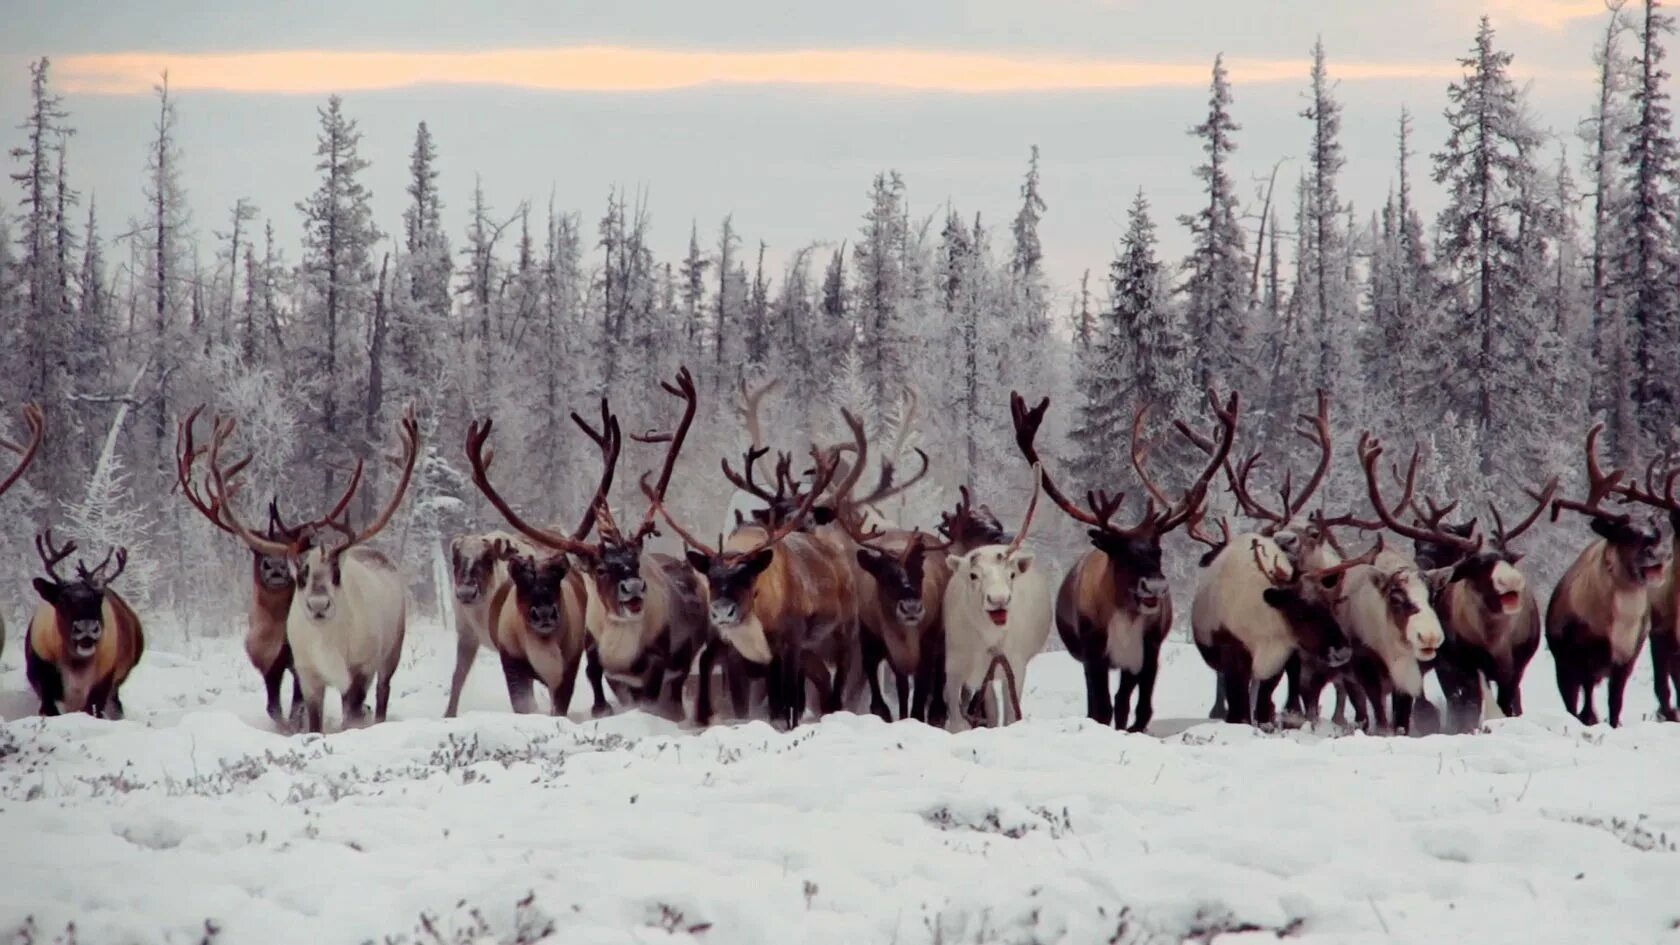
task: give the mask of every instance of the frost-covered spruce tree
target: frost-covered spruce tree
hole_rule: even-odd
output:
[[[1189,131],[1201,139],[1205,160],[1194,172],[1204,185],[1203,206],[1196,213],[1179,217],[1180,223],[1190,229],[1193,249],[1182,265],[1187,277],[1183,285],[1198,382],[1201,386],[1244,386],[1245,376],[1249,270],[1238,213],[1238,203],[1231,177],[1231,155],[1237,146],[1232,135],[1241,128],[1230,115],[1232,97],[1222,55],[1214,60],[1207,118]]]
[[[1680,168],[1666,83],[1664,37],[1674,31],[1673,17],[1660,12],[1659,0],[1647,0],[1633,64],[1635,75],[1630,94],[1630,115],[1621,162],[1626,184],[1614,214],[1618,242],[1614,248],[1613,294],[1622,303],[1631,335],[1634,375],[1632,397],[1642,443],[1636,453],[1665,446],[1680,400],[1674,365],[1680,364],[1680,313],[1677,309],[1680,274],[1680,248],[1676,244],[1676,175]]]
[[[1594,368],[1589,407],[1593,413],[1605,416],[1607,451],[1623,464],[1633,463],[1635,421],[1631,394],[1632,360],[1626,323],[1617,300],[1612,298],[1614,219],[1626,191],[1619,169],[1624,146],[1624,130],[1630,122],[1628,89],[1634,79],[1631,65],[1621,46],[1621,36],[1632,28],[1619,0],[1612,9],[1593,55],[1598,78],[1593,111],[1580,127],[1586,169],[1591,189],[1591,227],[1589,252],[1591,309],[1590,337]]]
[[[902,267],[907,230],[904,209],[905,186],[901,176],[895,171],[876,174],[870,190],[870,207],[853,250],[856,279],[854,297],[858,336],[871,395],[871,416],[882,416],[895,396],[905,367],[900,308],[905,287]]]
[[[1434,155],[1434,181],[1446,186],[1447,202],[1437,217],[1442,303],[1441,342],[1455,357],[1437,362],[1439,400],[1429,406],[1435,410],[1456,409],[1475,422],[1480,433],[1482,472],[1492,474],[1505,446],[1498,435],[1499,412],[1524,409],[1523,393],[1535,378],[1523,370],[1521,352],[1531,350],[1536,338],[1524,317],[1532,310],[1531,258],[1522,241],[1525,212],[1534,209],[1530,196],[1537,174],[1533,159],[1541,141],[1523,110],[1522,96],[1508,74],[1512,55],[1495,47],[1493,27],[1484,15],[1471,54],[1461,61],[1465,76],[1449,86],[1446,116],[1450,131],[1445,147]]]
[[[1340,142],[1341,106],[1333,96],[1333,85],[1327,74],[1325,50],[1321,39],[1313,47],[1307,107],[1299,114],[1311,123],[1304,197],[1306,220],[1299,237],[1306,265],[1297,274],[1298,292],[1305,299],[1318,349],[1312,377],[1313,384],[1334,393],[1341,385],[1343,370],[1349,367],[1341,350],[1354,332],[1354,292],[1346,277],[1351,250],[1341,231],[1344,207],[1337,190],[1337,177],[1345,162]]]
[[[16,243],[20,253],[6,278],[21,296],[12,304],[18,318],[6,324],[18,326],[18,335],[8,352],[16,352],[16,358],[6,365],[8,377],[23,379],[21,398],[38,402],[50,408],[69,404],[70,379],[54,367],[70,343],[68,313],[63,311],[62,270],[58,238],[59,155],[70,130],[61,98],[51,89],[48,58],[30,64],[30,110],[22,126],[25,142],[9,151],[18,168],[9,176],[21,188],[19,230]],[[30,473],[30,481],[49,494],[67,494],[73,482],[71,437],[48,437]],[[9,293],[2,306],[13,298]]]
[[[138,457],[143,467],[166,468],[173,435],[172,402],[168,382],[179,362],[190,329],[182,310],[190,303],[183,288],[191,284],[194,267],[185,259],[190,221],[186,195],[179,177],[181,155],[176,139],[176,114],[166,72],[154,89],[158,99],[158,113],[145,164],[146,217],[139,233],[146,258],[145,279],[150,311],[148,320],[149,352],[161,384],[152,404],[153,457]]]
[[[324,459],[349,452],[359,428],[354,392],[360,391],[359,359],[352,354],[372,306],[375,281],[372,251],[381,234],[372,221],[369,192],[358,176],[369,164],[360,155],[361,132],[344,111],[341,97],[334,95],[318,113],[320,124],[316,152],[320,183],[312,195],[297,205],[304,222],[303,257],[298,271],[302,295],[299,315],[307,329],[303,337],[295,337],[296,350],[308,357],[310,363],[296,365],[297,373],[315,390],[315,411],[309,422],[316,434],[307,441],[316,453],[311,458],[324,477],[317,498],[324,499],[333,488],[336,471]]]

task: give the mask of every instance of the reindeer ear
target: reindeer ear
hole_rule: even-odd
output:
[[[1033,552],[1028,551],[1026,552],[1018,552],[1012,556],[1011,561],[1018,573],[1025,574],[1030,570],[1035,560],[1035,556]]]
[[[1287,614],[1294,611],[1300,603],[1300,599],[1294,591],[1288,588],[1275,586],[1269,586],[1263,590],[1263,599],[1270,606]]]
[[[706,555],[694,550],[688,550],[686,553],[686,558],[690,567],[699,574],[704,575],[708,572],[710,565],[710,560]],[[736,516],[739,518],[739,511]]]
[[[811,519],[814,524],[820,526],[828,525],[836,520],[837,514],[833,508],[826,506],[817,506],[812,510]]]
[[[1615,541],[1617,537],[1622,531],[1625,526],[1621,522],[1595,515],[1590,521],[1590,528],[1596,534],[1610,541]]]
[[[43,578],[38,577],[33,580],[33,585],[37,593],[47,604],[56,606],[61,596],[62,586],[55,582],[49,581]]]
[[[884,558],[880,553],[867,549],[861,548],[856,551],[856,559],[860,567],[869,574],[874,575],[880,571]]]
[[[749,576],[755,576],[767,569],[773,560],[775,551],[774,547],[767,547],[757,551],[744,562],[746,571]]]
[[[947,554],[946,557],[947,566],[953,574],[960,572],[966,563],[965,556],[954,554]]]

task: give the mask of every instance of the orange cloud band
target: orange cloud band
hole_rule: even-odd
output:
[[[785,84],[877,87],[882,89],[976,93],[1065,91],[1206,85],[1211,63],[1058,58],[939,51],[884,49],[747,52],[657,50],[616,47],[567,48],[460,52],[322,51],[269,51],[216,54],[140,52],[65,56],[55,61],[55,73],[68,91],[86,94],[144,94],[167,69],[172,89],[254,93],[311,94],[388,89],[431,84],[486,85],[557,91],[661,91],[709,85]],[[1334,65],[1336,79],[1449,79],[1461,74],[1456,64],[1350,62]],[[1233,82],[1300,81],[1308,70],[1307,60],[1229,60]]]

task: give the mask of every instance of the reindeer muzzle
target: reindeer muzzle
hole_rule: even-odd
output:
[[[725,600],[714,600],[709,607],[709,616],[712,623],[720,627],[730,627],[738,624],[741,620],[740,610],[734,602]]]
[[[476,603],[481,599],[483,592],[482,587],[476,583],[471,584],[458,584],[455,589],[455,597],[458,602],[465,605],[471,605]]]
[[[1161,606],[1164,598],[1168,591],[1167,582],[1163,579],[1150,578],[1139,582],[1136,591],[1136,597],[1140,612],[1147,614],[1156,612]]]
[[[922,619],[925,612],[923,603],[919,600],[903,600],[898,603],[896,607],[897,614],[900,621],[907,624],[918,624]]]
[[[98,620],[76,620],[71,623],[70,641],[73,654],[79,658],[89,657],[95,652],[102,633],[102,623]]]
[[[534,605],[529,608],[527,620],[530,628],[533,632],[543,636],[550,635],[559,629],[560,619],[560,611],[557,605],[550,604]]]
[[[1352,647],[1332,647],[1325,656],[1325,663],[1332,668],[1339,668],[1345,666],[1352,660]]]
[[[304,601],[306,611],[309,617],[318,621],[326,619],[331,609],[331,599],[326,597],[307,596]]]
[[[645,591],[645,582],[637,577],[620,581],[617,588],[617,599],[621,609],[631,615],[636,615],[641,613],[643,607]]]

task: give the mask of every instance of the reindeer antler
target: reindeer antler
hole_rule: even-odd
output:
[[[57,565],[78,549],[74,541],[67,542],[61,546],[55,546],[50,527],[35,536],[35,546],[47,574],[61,584],[65,579],[56,572]]]
[[[23,405],[21,412],[24,424],[30,435],[23,445],[16,444],[0,437],[0,447],[19,456],[18,462],[0,481],[0,495],[4,495],[22,476],[36,457],[44,437],[45,424],[42,409],[37,403],[30,402]]]
[[[668,393],[684,401],[684,411],[673,433],[666,437],[669,443],[655,490],[656,495],[663,502],[678,457],[684,444],[697,410],[697,395],[692,376],[684,365],[679,368],[675,383],[662,382],[661,387]],[[656,531],[656,512],[650,504],[632,540],[638,540]]]
[[[230,534],[238,534],[224,519],[221,502],[201,496],[192,483],[193,475],[192,470],[198,458],[208,452],[209,447],[195,447],[194,430],[197,418],[206,406],[201,404],[191,410],[186,417],[177,421],[177,486],[188,501],[202,516],[219,529]],[[233,481],[253,458],[248,455],[222,471],[226,481]]]
[[[1358,453],[1365,473],[1368,497],[1383,526],[1399,535],[1419,541],[1437,544],[1458,549],[1470,555],[1479,550],[1484,541],[1478,532],[1464,537],[1439,528],[1408,525],[1399,520],[1382,498],[1377,465],[1384,449],[1380,442],[1367,431],[1362,431],[1358,446]],[[1404,496],[1394,507],[1403,509],[1410,503],[1415,490],[1416,472],[1420,457],[1418,449],[1414,447],[1404,479]]]
[[[1524,489],[1535,504],[1530,514],[1511,529],[1506,529],[1500,510],[1490,501],[1489,509],[1494,521],[1495,528],[1494,543],[1497,547],[1508,552],[1510,544],[1531,528],[1550,504],[1559,484],[1558,477],[1553,476],[1538,490]]]
[[[575,538],[532,525],[516,513],[489,481],[487,471],[486,444],[493,427],[493,421],[487,417],[469,423],[465,450],[471,467],[473,482],[491,504],[513,528],[530,539],[549,548],[582,556],[593,553],[594,546]],[[598,490],[590,508],[590,521],[593,522],[594,504],[602,500],[603,494]]]
[[[597,521],[599,511],[608,509],[611,485],[622,445],[622,435],[616,416],[611,413],[607,397],[603,396],[600,401],[601,419],[600,429],[594,428],[575,411],[570,414],[572,420],[597,446],[603,455],[603,472],[594,497],[586,506],[582,521],[572,534],[572,541],[581,542],[587,537]],[[611,522],[610,511],[603,520],[616,533],[616,523]]]
[[[1625,471],[1618,468],[1605,473],[1602,469],[1597,450],[1598,437],[1605,424],[1601,421],[1594,424],[1587,434],[1585,451],[1589,488],[1588,497],[1585,502],[1556,498],[1551,501],[1551,520],[1557,521],[1561,509],[1568,509],[1590,516],[1601,517],[1612,520],[1627,521],[1628,516],[1608,512],[1600,507],[1604,500],[1618,491]]]
[[[1634,502],[1672,512],[1680,511],[1680,499],[1676,495],[1677,482],[1680,482],[1680,464],[1675,464],[1674,458],[1657,455],[1646,467],[1645,486],[1642,490],[1637,483],[1631,482],[1619,487],[1623,502]],[[1662,486],[1658,486],[1659,468],[1665,464],[1665,459],[1670,467]]]
[[[102,591],[125,570],[128,557],[127,548],[118,546],[109,549],[104,559],[94,569],[89,569],[78,559],[77,570],[79,579],[93,587]],[[104,573],[115,555],[116,570],[108,575]]]

